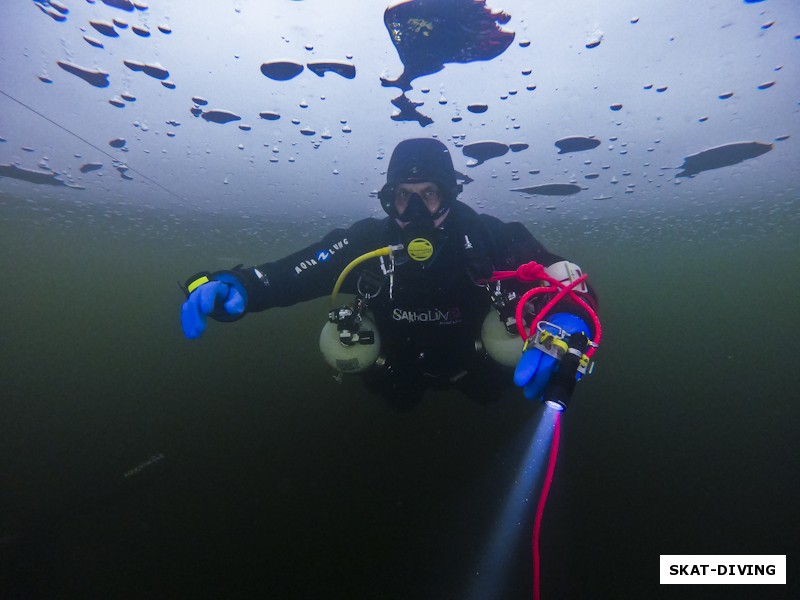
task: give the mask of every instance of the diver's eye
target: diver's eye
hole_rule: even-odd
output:
[[[431,201],[435,200],[439,198],[439,191],[437,190],[427,190],[423,192],[423,196],[425,200],[431,200]]]

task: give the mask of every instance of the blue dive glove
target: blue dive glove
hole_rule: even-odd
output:
[[[514,381],[517,386],[524,388],[523,392],[525,397],[531,399],[537,399],[541,398],[550,379],[557,368],[559,361],[555,358],[534,347],[531,347],[525,351],[517,364],[514,376]],[[569,334],[584,332],[588,335],[590,331],[586,323],[578,316],[568,313],[556,313],[545,320],[561,328]],[[559,333],[555,328],[545,325],[545,329],[554,334]],[[576,378],[580,378],[579,372]]]
[[[241,317],[244,313],[246,302],[246,293],[241,283],[232,275],[222,273],[214,276],[214,280],[202,284],[191,292],[188,298],[181,307],[181,324],[185,337],[189,339],[200,338],[206,327],[207,316],[223,321],[232,320]]]

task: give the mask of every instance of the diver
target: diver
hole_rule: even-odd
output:
[[[573,281],[581,269],[547,250],[520,222],[505,223],[494,217],[478,213],[456,198],[462,190],[447,146],[434,138],[418,138],[401,141],[393,151],[387,170],[387,180],[377,196],[388,217],[362,219],[346,229],[331,230],[322,240],[275,262],[192,276],[185,285],[186,299],[181,310],[181,324],[186,338],[199,338],[207,326],[207,317],[226,323],[274,307],[284,307],[330,294],[333,287],[356,296],[355,304],[331,311],[327,327],[336,341],[325,343],[326,329],[320,342],[326,360],[342,372],[360,372],[369,389],[379,392],[397,409],[411,409],[429,388],[455,387],[479,401],[492,401],[498,389],[519,385],[528,398],[541,398],[552,375],[558,371],[559,360],[534,347],[522,352],[522,340],[513,334],[517,314],[530,321],[553,294],[527,302],[521,314],[515,309],[523,294],[538,283],[513,279],[493,280],[493,272],[514,270],[532,260],[558,281]],[[590,314],[598,304],[593,289],[581,282],[573,294],[565,295],[547,315],[545,329],[567,335],[582,333],[591,339],[595,328]],[[347,352],[369,350],[366,356]]]

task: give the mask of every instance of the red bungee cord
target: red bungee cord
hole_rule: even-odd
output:
[[[599,319],[595,311],[577,294],[573,290],[585,280],[587,275],[583,275],[566,285],[547,274],[543,265],[535,262],[530,262],[521,266],[515,271],[495,271],[490,281],[498,281],[503,279],[516,278],[522,281],[547,281],[549,286],[532,288],[523,294],[516,307],[516,322],[519,334],[524,341],[535,335],[538,324],[551,309],[567,295],[587,312],[593,321],[595,337],[586,353],[589,358],[595,353],[601,339],[602,331]],[[558,452],[560,437],[560,411],[554,414],[554,428],[547,471],[537,507],[532,536],[532,544],[534,600],[540,600],[540,561],[539,544],[541,524],[546,501],[553,478]],[[544,293],[555,294],[536,315],[527,332],[524,327],[523,312],[526,302],[535,295]]]
[[[535,334],[538,324],[551,309],[567,295],[587,312],[593,321],[595,337],[586,353],[587,357],[591,358],[600,342],[602,335],[602,327],[595,311],[573,290],[587,278],[585,274],[566,285],[547,274],[543,265],[533,261],[520,266],[516,271],[495,271],[490,281],[498,281],[504,279],[514,278],[524,281],[545,281],[551,284],[550,286],[533,288],[524,293],[517,304],[516,311],[516,322],[519,334],[524,341]],[[528,332],[524,330],[523,312],[526,302],[535,295],[556,292],[555,296],[539,311],[531,324]]]

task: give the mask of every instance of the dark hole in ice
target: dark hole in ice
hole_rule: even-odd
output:
[[[685,158],[676,177],[692,177],[702,172],[740,163],[746,160],[757,157],[768,152],[773,149],[774,145],[757,142],[738,142],[707,149]]]
[[[99,41],[93,38],[86,36],[84,36],[84,40],[92,46],[98,48],[104,48],[104,45]]]
[[[555,142],[555,146],[559,149],[559,154],[564,154],[572,152],[585,151],[595,148],[600,145],[601,141],[592,137],[575,136],[571,137],[563,138]]]
[[[120,99],[116,98],[113,98],[109,100],[110,104],[116,107],[120,107],[120,108],[125,106],[125,102]]]
[[[470,112],[478,114],[486,112],[488,109],[488,104],[471,104],[466,107]]]
[[[88,173],[97,170],[101,169],[103,167],[102,163],[87,163],[82,165],[79,170],[83,173]]]
[[[121,148],[125,146],[126,144],[126,140],[122,138],[116,138],[109,141],[109,145],[114,148]]]
[[[77,189],[86,189],[80,186],[70,184],[60,179],[60,175],[52,171],[41,171],[25,169],[12,164],[0,164],[0,177],[8,177],[36,184],[41,184],[70,187]]]
[[[769,82],[765,82],[757,86],[759,90],[764,90],[769,88],[776,84],[773,80]]]
[[[280,115],[278,113],[266,111],[265,112],[261,112],[260,111],[259,116],[261,119],[268,120],[272,121],[280,119]]]
[[[46,6],[44,2],[38,2],[34,0],[37,7],[45,14],[49,16],[58,22],[65,22],[66,18],[65,14],[69,12],[66,8],[63,12],[59,9],[60,10],[52,10],[51,7],[56,8],[48,3]]]
[[[421,102],[415,102],[411,100],[404,94],[395,98],[391,101],[393,105],[399,109],[399,114],[392,115],[392,120],[399,121],[417,121],[421,126],[425,127],[433,122],[432,118],[419,112],[416,108],[424,104]]]
[[[56,63],[64,70],[79,77],[95,87],[102,88],[109,86],[109,74],[98,70],[93,71],[77,65],[60,61]]]
[[[210,110],[201,113],[201,115],[204,120],[220,124],[224,124],[233,121],[241,120],[241,117],[231,112],[223,110]]]
[[[333,72],[347,79],[354,79],[356,75],[356,70],[354,65],[346,63],[328,62],[320,62],[316,63],[308,63],[307,68],[320,77],[324,76],[328,72]]]
[[[196,104],[200,106],[204,106],[208,104],[208,101],[204,98],[196,96],[192,98],[192,101]]]
[[[624,106],[620,103],[615,103],[609,106],[612,111],[618,111],[622,109],[623,107]]]
[[[146,28],[138,26],[132,26],[132,28],[131,28],[133,32],[141,37],[150,37],[151,34],[149,30]]]
[[[134,12],[134,7],[133,3],[128,0],[101,0],[104,4],[111,7],[116,8],[130,12]]]
[[[511,143],[509,147],[510,147],[511,151],[516,153],[527,149],[528,147],[529,149],[529,144],[525,143]]]
[[[384,23],[404,68],[403,72],[396,80],[382,79],[384,87],[397,87],[404,91],[410,90],[413,79],[441,71],[446,63],[464,63],[490,60],[502,54],[514,40],[515,33],[501,29],[498,24],[508,23],[510,16],[502,12],[496,12],[486,6],[485,0],[411,0],[388,7],[384,14]]]
[[[103,35],[110,37],[119,37],[119,35],[114,27],[111,23],[100,21],[90,21],[90,25],[96,30]]]
[[[468,144],[463,147],[462,151],[465,156],[475,159],[477,162],[473,165],[468,165],[473,167],[481,164],[488,160],[505,155],[509,150],[509,146],[503,143],[494,141],[482,141]]]
[[[734,94],[733,92],[729,92],[718,95],[718,98],[723,100],[731,98]]]
[[[285,61],[275,61],[277,62],[263,63],[260,68],[263,75],[273,80],[282,81],[290,80],[300,74],[304,68],[302,64]]]
[[[511,191],[534,195],[557,196],[567,196],[576,194],[581,191],[581,187],[574,184],[543,184],[543,185],[521,188],[516,188],[509,191]]]

